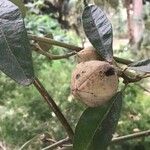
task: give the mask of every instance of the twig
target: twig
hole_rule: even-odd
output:
[[[123,78],[125,80],[122,82],[126,84],[138,82],[142,80],[142,79],[149,78],[150,76],[150,74],[145,73],[144,75],[133,73],[135,72],[131,72],[131,70],[128,70],[128,67],[124,68],[124,69],[118,66],[117,67],[117,72],[118,76]]]
[[[19,149],[20,150],[22,150],[32,142],[36,139],[39,138],[40,134],[39,134],[35,136],[23,144]]]
[[[4,144],[0,142],[0,150],[7,150],[5,146],[6,145],[2,145]]]
[[[41,141],[44,142],[46,141],[47,142],[53,143],[58,142],[54,139],[50,138],[52,136],[47,132],[46,132],[42,134],[40,138]]]
[[[34,44],[34,45],[38,50],[39,53],[47,57],[52,60],[63,59],[63,58],[67,58],[71,56],[76,54],[76,52],[77,51],[79,51],[83,48],[77,47],[76,48],[76,49],[77,50],[70,53],[63,55],[53,55],[43,50],[38,44]],[[131,72],[127,71],[127,67],[123,72],[123,70],[121,71],[120,69],[119,74],[119,76],[123,78],[124,80],[124,82],[125,84],[137,82],[144,78],[150,77],[150,75],[149,74],[143,75],[145,76],[141,76],[137,75],[133,77],[135,78],[129,77],[131,76],[127,74],[131,74],[134,75]],[[45,38],[44,36],[44,38],[31,35],[30,35],[33,39],[40,40],[38,39],[42,40],[41,39],[44,41],[46,39],[45,43],[46,42],[50,41],[55,43],[50,43],[53,44],[55,45],[56,42],[59,46],[66,46],[66,44],[59,42],[49,38]],[[123,64],[129,65],[129,64],[133,62],[131,60],[127,60],[122,58],[119,58],[114,56],[115,61]],[[68,43],[67,46],[68,48],[68,45],[73,49],[75,47],[73,45],[73,48],[72,47],[72,45],[69,45]]]
[[[37,41],[39,41],[47,43],[58,46],[65,48],[71,49],[72,50],[79,51],[84,48],[78,47],[73,45],[60,42],[53,39],[44,37],[40,37],[33,35],[30,34],[28,35],[29,39]]]
[[[45,51],[37,44],[31,44],[34,45],[37,49],[39,49],[34,51],[38,52],[43,55],[47,57],[51,60],[55,60],[67,58],[76,54],[77,52],[74,51],[63,55],[56,55],[50,54],[50,53]],[[33,48],[33,50],[34,50],[34,49]]]
[[[63,146],[61,145],[68,143],[66,142],[70,142],[70,139],[68,138],[64,138],[66,139],[63,139],[57,142],[46,147],[41,150],[50,150],[51,148],[51,150],[57,147]]]
[[[57,41],[53,39],[44,37],[40,37],[33,35],[29,34],[28,37],[29,35],[29,39],[37,41],[40,41],[45,43],[49,43],[49,44],[65,48],[67,48],[74,51],[78,52],[84,48],[80,47],[79,47],[72,45]],[[133,62],[130,60],[125,59],[114,56],[115,61],[122,64],[128,65]]]
[[[126,141],[127,140],[131,140],[136,138],[147,137],[145,136],[150,136],[150,130],[146,130],[148,131],[144,131],[140,132],[127,135],[115,138],[112,139],[111,143],[114,144]]]
[[[68,134],[69,137],[72,141],[73,139],[74,133],[72,129],[64,116],[57,105],[56,104],[52,98],[48,93],[45,88],[44,88],[42,84],[38,79],[38,78],[35,77],[35,78],[33,83],[36,88],[37,89],[44,99],[48,104],[48,105],[53,111],[63,126]]]
[[[150,77],[150,74],[147,74],[143,76],[143,78],[147,78]]]
[[[134,78],[127,75],[127,73],[131,73],[130,74],[132,73],[128,71],[124,72],[121,72],[123,73],[119,76],[122,77],[124,79],[123,83],[127,84],[137,82],[143,79],[143,78],[139,76],[135,76]]]
[[[147,89],[141,85],[136,83],[137,87],[138,86],[143,90],[149,93],[150,93],[150,90]]]
[[[71,145],[67,146],[65,146],[57,150],[72,150],[73,146]]]
[[[57,150],[72,150],[72,146],[68,147],[64,147]]]
[[[143,137],[150,136],[150,130],[145,130],[147,131],[142,131],[140,132],[127,135],[114,138],[112,140],[110,144],[117,144],[123,142],[127,140],[130,140]],[[67,150],[73,147],[72,143],[71,145],[68,146],[70,147],[65,147],[65,146],[62,148],[58,150]]]
[[[133,63],[133,61],[121,58],[114,56],[115,61],[122,64],[128,65],[132,63]]]

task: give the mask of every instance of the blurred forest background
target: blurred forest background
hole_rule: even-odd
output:
[[[29,140],[32,139],[32,142],[25,148],[29,150],[38,150],[54,142],[50,139],[58,140],[66,137],[66,133],[53,112],[48,107],[39,94],[33,86],[27,87],[23,87],[17,84],[0,72],[0,150],[16,150]],[[117,56],[133,60],[139,60],[142,58],[150,58],[150,2],[145,0],[95,0],[95,3],[104,9],[113,26],[114,36],[114,42],[113,44],[115,56]],[[81,15],[83,10],[83,2],[80,0],[23,0],[26,7],[25,23],[28,31],[31,35],[32,34],[54,38],[56,40],[78,46],[85,46],[89,45],[82,29]],[[35,73],[53,97],[73,128],[76,124],[81,114],[86,107],[75,100],[70,93],[70,81],[71,73],[76,63],[74,56],[67,59],[55,60],[50,60],[43,56],[33,51],[33,60]],[[120,120],[116,132],[114,136],[121,136],[141,131],[148,130],[150,126],[150,83],[148,79],[144,79],[140,84],[131,84],[126,91],[125,95],[123,108]],[[114,150],[150,150],[150,136],[137,139],[123,142],[121,144],[111,145],[109,149]],[[69,50],[49,45],[43,49],[47,49],[54,54],[63,54]],[[89,0],[90,4],[94,1]]]

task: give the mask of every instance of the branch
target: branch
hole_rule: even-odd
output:
[[[4,145],[2,145],[4,144],[0,142],[0,150],[6,150],[6,146]]]
[[[44,148],[41,150],[46,150],[53,149],[57,147],[61,147],[60,146],[62,147],[62,145],[68,143],[66,142],[70,142],[70,139],[68,138],[64,138],[66,139],[63,139],[55,143]]]
[[[56,55],[50,54],[50,53],[43,50],[39,45],[40,44],[31,44],[37,48],[37,50],[33,49],[35,51],[47,57],[51,60],[55,60],[67,58],[76,54],[77,52],[74,51],[63,55]]]
[[[110,144],[117,144],[123,142],[127,140],[130,140],[143,137],[150,136],[150,130],[145,130],[147,131],[142,131],[140,132],[127,135],[114,138],[112,140]],[[58,150],[71,150],[73,146],[72,144],[67,147],[64,146],[66,145],[63,145],[64,147]]]
[[[42,42],[48,43],[52,45],[54,45],[65,48],[77,51],[77,52],[83,49],[83,48],[68,44],[60,42],[50,38],[42,37],[37,36],[29,34],[29,36],[28,34],[29,39]]]
[[[76,52],[80,51],[83,48],[78,47],[77,46],[75,50],[75,51],[68,53],[64,55],[55,55],[51,54],[46,51],[43,50],[39,45],[40,44],[32,44],[39,50],[34,50],[36,51],[43,55],[47,57],[51,60],[54,60],[67,58],[76,54]],[[128,71],[127,72],[127,68],[124,70],[123,70],[120,68],[122,70],[118,71],[120,78],[121,76],[124,80],[124,82],[125,84],[137,82],[143,79],[144,78],[150,77],[149,73],[143,76],[137,75],[133,77],[130,77],[131,73],[132,75],[133,76],[133,73],[132,73]],[[44,42],[45,42],[55,45],[67,48],[69,47],[73,50],[75,47],[76,46],[71,45],[56,41],[52,39],[43,37],[39,37],[31,35],[29,35],[32,39],[37,40]],[[126,64],[124,65],[128,65],[133,62],[131,60],[127,60],[122,58],[119,58],[114,56],[114,60],[119,63]]]
[[[60,47],[67,48],[74,51],[78,52],[83,49],[83,48],[72,45],[57,41],[53,39],[44,37],[37,37],[39,36],[29,34],[29,36],[28,34],[29,39],[36,41],[38,41],[51,44],[52,45],[59,46]],[[119,63],[127,65],[133,62],[130,60],[125,59],[114,56],[114,60]],[[73,55],[72,53],[71,57]]]
[[[39,138],[40,134],[38,134],[23,144],[19,149],[20,150],[22,150],[26,147],[37,138]]]
[[[72,150],[73,148],[73,146],[71,145],[67,146],[66,146],[59,149],[57,150]]]
[[[149,78],[150,76],[150,74],[147,74],[142,77],[144,78]]]
[[[123,64],[128,65],[132,63],[133,63],[133,61],[121,58],[114,56],[114,60],[119,63]]]
[[[124,72],[122,72],[119,76],[123,78],[124,79],[123,83],[127,84],[131,83],[138,82],[143,79],[142,77],[135,75],[137,76],[131,77],[127,74],[131,74],[131,72],[127,71]],[[134,75],[134,74],[133,73],[133,75]]]
[[[146,92],[150,93],[150,90],[137,83],[136,84],[136,85]]]
[[[44,88],[42,84],[38,79],[39,78],[35,78],[33,83],[36,88],[42,96],[47,103],[48,105],[53,111],[63,126],[68,134],[69,137],[72,141],[73,139],[74,133],[72,129],[64,116],[61,112],[59,108],[56,104],[52,98],[48,93],[45,88]]]
[[[115,138],[113,138],[111,143],[114,144],[126,141],[127,140],[131,140],[136,138],[147,137],[145,136],[150,136],[150,130],[146,130],[148,131],[144,131],[140,132],[127,135]]]

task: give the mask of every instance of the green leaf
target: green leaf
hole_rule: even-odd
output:
[[[140,72],[150,73],[150,59],[146,59],[144,60],[138,61],[131,64],[130,64],[128,68],[136,71],[142,71]]]
[[[76,127],[75,132],[74,140],[73,145],[73,150],[100,150],[100,149],[104,150],[108,145],[112,137],[112,135],[114,132],[119,118],[121,106],[122,106],[122,93],[120,92],[118,92],[110,101],[107,105],[103,105],[99,107],[91,108],[87,108],[82,115]]]
[[[115,132],[120,116],[122,105],[122,94],[120,91],[116,96],[110,110],[109,111],[109,112],[103,121],[100,127],[97,131],[94,137],[92,145],[93,149],[94,150],[101,150],[99,149],[105,150],[109,144],[113,136],[114,131]]]
[[[0,70],[4,72],[7,75],[19,83],[23,85],[28,85],[32,83],[33,82],[34,74],[33,70],[31,53],[30,44],[28,39],[26,30],[24,24],[24,22],[22,18],[19,10],[17,6],[16,6],[11,2],[7,0],[1,0],[0,3],[0,55]]]
[[[82,17],[84,30],[87,37],[92,44],[93,46],[97,51],[100,55],[101,56],[107,61],[111,62],[113,58],[113,54],[112,45],[113,35],[112,26],[110,22],[106,16],[106,15],[98,6],[94,5],[90,5],[86,7],[85,6]]]
[[[25,17],[26,13],[26,7],[25,7],[23,2],[21,1],[23,0],[9,0],[16,5],[17,6],[18,6],[21,12],[23,17]]]

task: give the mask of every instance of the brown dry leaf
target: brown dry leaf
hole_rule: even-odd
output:
[[[84,48],[84,49],[77,53],[76,58],[76,59],[78,63],[92,60],[100,60],[100,57],[97,53],[95,49],[91,46],[91,47]]]

